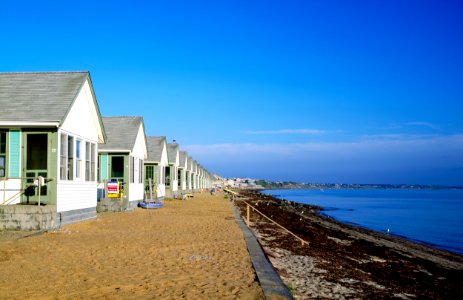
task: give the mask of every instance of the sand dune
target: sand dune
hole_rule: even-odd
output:
[[[185,201],[167,201],[164,208],[156,210],[137,209],[132,212],[99,214],[96,219],[65,226],[58,231],[17,239],[11,234],[0,239],[0,299],[49,298],[90,298],[185,299],[219,298],[224,299],[261,299],[263,295],[254,273],[242,234],[233,217],[229,202],[219,195],[197,194],[193,199]]]

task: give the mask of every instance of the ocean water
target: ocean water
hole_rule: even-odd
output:
[[[267,190],[262,192],[281,199],[290,200],[300,203],[317,205],[326,208],[322,213],[339,221],[353,224],[378,231],[385,232],[415,241],[428,244],[438,248],[445,249],[456,253],[463,254],[463,190],[405,190],[383,189],[331,189],[323,190],[307,189],[295,189],[293,190]]]

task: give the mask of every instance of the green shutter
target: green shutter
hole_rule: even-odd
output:
[[[108,180],[108,155],[106,154],[100,154],[100,163],[101,161],[100,169],[101,177],[100,179],[101,181]]]
[[[9,168],[8,166],[9,172],[9,177],[21,177],[20,160],[21,150],[20,143],[20,139],[21,135],[20,130],[10,130],[9,135]]]

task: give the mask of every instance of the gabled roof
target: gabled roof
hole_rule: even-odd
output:
[[[106,144],[99,144],[99,150],[122,151],[127,151],[129,152],[133,150],[140,127],[143,126],[143,118],[138,116],[123,116],[121,117],[104,117],[102,118],[105,129],[106,130],[107,138]]]
[[[168,159],[169,163],[175,164],[177,156],[177,154],[179,151],[179,145],[176,143],[170,143],[168,144],[167,145],[167,149]]]
[[[180,167],[184,169],[187,162],[187,152],[185,151],[180,151],[179,154]],[[188,170],[188,165],[187,168]]]
[[[25,72],[23,73],[0,73],[0,106],[1,108],[0,121],[49,122],[57,122],[61,125],[75,100],[79,92],[87,79],[90,81],[89,72]],[[98,105],[95,104],[98,110]]]
[[[166,137],[164,136],[147,136],[148,158],[146,161],[159,162],[161,162],[162,158],[162,153],[164,144],[166,144]]]
[[[187,159],[187,171],[188,171],[192,172],[193,170],[193,160],[191,156],[188,156]]]

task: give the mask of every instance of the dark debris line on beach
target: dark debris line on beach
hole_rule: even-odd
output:
[[[302,246],[299,241],[283,234],[269,222],[257,214],[252,214],[251,221],[253,229],[261,234],[261,243],[267,251],[267,255],[272,255],[273,249],[282,249],[294,255],[312,257],[317,263],[317,267],[327,271],[319,274],[324,280],[357,291],[351,297],[386,299],[397,297],[401,298],[440,299],[463,299],[462,285],[463,281],[463,256],[417,244],[398,238],[340,223],[319,214],[319,207],[301,204],[277,199],[267,195],[249,191],[239,192],[249,198],[248,202],[265,214],[300,237],[310,242],[310,246]],[[246,204],[236,200],[235,204],[244,218],[246,215]],[[264,238],[270,234],[273,238]],[[288,273],[284,270],[278,270],[282,273]],[[297,296],[297,286],[295,290]]]

